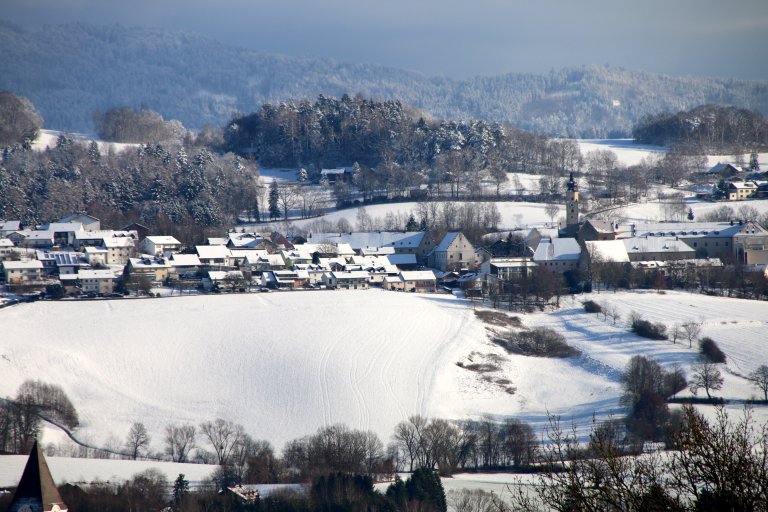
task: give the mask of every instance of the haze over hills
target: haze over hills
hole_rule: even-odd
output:
[[[686,109],[705,103],[735,105],[768,114],[768,82],[715,78],[676,77],[603,66],[585,66],[552,71],[547,75],[511,74],[462,80],[428,77],[414,72],[374,65],[344,63],[328,59],[265,54],[223,44],[203,36],[155,29],[73,24],[28,29],[0,21],[0,88],[28,97],[43,115],[46,127],[67,131],[93,132],[91,116],[95,109],[144,105],[191,128],[223,125],[234,112],[252,112],[266,101],[277,102],[288,99],[313,98],[321,94],[339,97],[345,93],[385,99],[399,99],[437,118],[464,119],[476,118],[513,123],[521,128],[555,135],[590,138],[629,135],[632,125],[645,114]]]

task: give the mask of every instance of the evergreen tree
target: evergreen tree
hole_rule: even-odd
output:
[[[406,224],[405,229],[407,231],[415,231],[419,230],[419,225],[415,219],[414,215],[412,214],[411,214]]]
[[[189,493],[189,481],[185,479],[185,474],[179,474],[177,478],[174,482],[173,489],[173,503],[176,507],[180,507],[184,499]]]
[[[281,215],[279,205],[279,189],[276,181],[274,179],[270,186],[268,201],[268,207],[269,211],[270,219],[274,220],[280,218]]]
[[[756,151],[753,151],[750,156],[750,161],[749,166],[751,171],[754,172],[759,172],[760,170],[758,155]]]
[[[693,208],[689,208],[687,216],[687,218],[689,221],[693,221],[694,219],[694,213],[692,209]]]

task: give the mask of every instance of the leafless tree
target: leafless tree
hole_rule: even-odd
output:
[[[200,424],[200,430],[202,434],[212,447],[216,456],[218,465],[227,464],[231,455],[237,444],[241,442],[245,435],[244,428],[240,425],[219,418],[212,422],[207,421]]]
[[[702,330],[702,326],[700,322],[696,322],[691,320],[692,321],[685,322],[682,326],[684,334],[686,338],[689,342],[689,348],[692,348],[692,342],[700,335]]]
[[[147,449],[150,443],[151,439],[145,426],[140,422],[134,422],[130,428],[126,440],[126,447],[128,451],[128,455],[135,460]]]
[[[278,194],[277,201],[280,208],[283,212],[283,218],[287,220],[289,217],[290,210],[295,207],[298,201],[298,196],[295,186],[285,185],[278,188]]]
[[[749,374],[749,380],[759,389],[764,393],[764,400],[768,401],[768,365],[760,365],[759,367]]]
[[[703,362],[693,365],[692,369],[692,373],[689,384],[689,388],[692,393],[696,394],[698,390],[703,388],[708,396],[711,400],[711,391],[717,390],[721,389],[724,381],[720,372],[715,363]]]
[[[171,458],[172,462],[186,462],[192,449],[195,447],[196,435],[196,429],[194,425],[189,424],[185,425],[166,425],[165,432],[166,452]]]
[[[551,222],[553,222],[555,217],[556,217],[560,210],[560,206],[554,203],[550,203],[546,205],[544,210],[546,215],[549,217]]]

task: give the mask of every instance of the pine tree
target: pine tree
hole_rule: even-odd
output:
[[[760,170],[758,155],[756,151],[753,151],[750,156],[750,161],[749,166],[751,171],[754,172],[759,172]]]
[[[268,201],[268,207],[269,211],[270,219],[274,220],[280,218],[281,215],[279,205],[279,191],[277,183],[274,179],[270,186]]]
[[[405,229],[405,230],[410,232],[419,230],[419,225],[415,219],[415,217],[411,214],[406,224]]]
[[[189,493],[189,481],[185,479],[185,474],[179,474],[177,478],[174,482],[173,489],[173,502],[176,507],[180,507],[184,499]]]

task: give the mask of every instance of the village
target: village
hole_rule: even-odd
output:
[[[317,289],[365,289],[378,286],[387,290],[436,293],[457,289],[470,298],[485,296],[492,290],[504,290],[504,285],[537,269],[564,277],[571,288],[591,289],[598,264],[626,268],[640,274],[652,272],[666,276],[699,274],[704,271],[733,269],[764,274],[768,260],[768,231],[753,220],[736,219],[720,222],[693,222],[624,223],[581,217],[579,184],[571,175],[565,197],[565,217],[560,226],[540,227],[515,234],[524,246],[513,250],[512,233],[476,248],[463,233],[453,231],[434,241],[427,231],[308,233],[304,236],[233,229],[222,237],[208,238],[207,244],[188,247],[172,236],[154,234],[141,224],[131,224],[119,230],[103,229],[98,218],[80,212],[43,226],[25,227],[17,220],[0,221],[0,258],[6,297],[86,298],[136,296],[165,296],[177,294]]]

